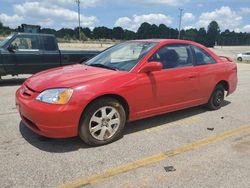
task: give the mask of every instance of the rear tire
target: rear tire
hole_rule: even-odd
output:
[[[211,110],[216,110],[220,109],[224,100],[225,90],[223,86],[219,84],[219,85],[216,86],[207,104],[207,107]]]
[[[241,61],[244,60],[240,57],[236,59],[239,61]]]
[[[91,146],[98,146],[107,144],[112,142],[120,138],[122,134],[126,121],[126,114],[123,106],[119,102],[118,100],[108,97],[104,97],[106,98],[101,98],[96,100],[89,105],[82,116],[79,127],[79,135],[82,140],[87,144]]]

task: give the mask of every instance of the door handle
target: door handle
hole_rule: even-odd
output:
[[[196,75],[192,75],[188,76],[188,78],[193,79],[197,77]]]

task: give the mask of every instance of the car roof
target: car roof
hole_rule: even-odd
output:
[[[137,40],[132,40],[130,41],[143,42],[150,42],[165,43],[179,43],[194,44],[198,44],[198,43],[191,41],[186,40],[174,39],[139,39]]]
[[[193,44],[191,43],[195,43],[195,42],[187,40],[173,39],[137,39],[135,40],[131,40],[131,41],[146,42],[154,42],[163,43],[167,42],[171,43],[176,42],[180,43],[181,42]]]

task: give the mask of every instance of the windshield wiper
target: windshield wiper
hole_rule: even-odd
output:
[[[104,68],[117,71],[118,69],[111,67],[101,64],[89,64],[89,66],[97,67]]]

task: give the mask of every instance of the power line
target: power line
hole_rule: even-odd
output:
[[[182,15],[183,9],[179,8],[180,13],[179,18],[179,30],[178,39],[181,39],[181,29]]]

